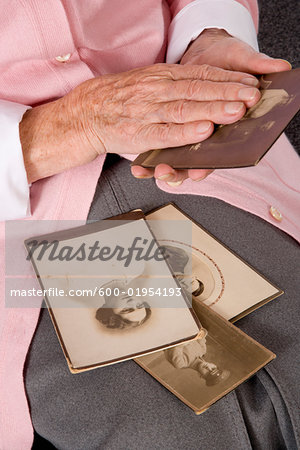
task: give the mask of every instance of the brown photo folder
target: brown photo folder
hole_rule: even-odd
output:
[[[185,169],[208,168],[212,169],[223,168],[233,168],[255,166],[275,142],[300,108],[300,68],[289,71],[260,76],[261,99],[254,107],[250,108],[242,119],[232,124],[218,126],[213,134],[206,140],[200,143],[171,148],[152,150],[139,155],[132,164],[148,168],[153,168],[162,163],[167,164],[176,169]]]

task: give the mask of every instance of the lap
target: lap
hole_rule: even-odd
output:
[[[277,354],[277,359],[247,382],[218,402],[200,416],[196,415],[137,365],[131,361],[75,375],[70,374],[47,312],[43,310],[27,359],[25,376],[26,386],[34,427],[39,434],[61,449],[147,449],[164,448],[168,449],[231,448],[296,448],[296,438],[300,431],[296,400],[300,396],[296,380],[299,363],[299,346],[297,341],[299,317],[297,295],[297,269],[299,265],[299,248],[295,241],[284,233],[258,218],[218,200],[199,196],[171,195],[158,189],[153,180],[136,180],[131,177],[128,162],[122,159],[106,169],[100,179],[88,219],[101,219],[137,208],[148,211],[171,200],[286,292],[284,296],[268,304],[236,323],[240,328]]]

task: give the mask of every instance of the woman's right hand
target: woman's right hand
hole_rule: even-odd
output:
[[[244,115],[246,108],[254,105],[260,98],[256,77],[242,72],[233,72],[209,66],[156,64],[122,73],[102,76],[82,83],[61,99],[34,108],[26,112],[20,125],[20,136],[29,183],[37,180],[89,162],[100,154],[111,153],[121,154],[125,153],[138,154],[154,148],[163,148],[200,142],[209,137],[213,131],[213,123],[226,124],[237,121]]]

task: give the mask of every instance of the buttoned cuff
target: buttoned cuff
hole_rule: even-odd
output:
[[[22,218],[30,215],[29,193],[29,189],[19,134],[19,124],[24,114],[30,107],[16,103],[0,100],[0,143],[1,141],[0,151],[0,221]]]
[[[245,42],[258,51],[258,46],[256,32],[252,17],[248,10],[242,5],[234,0],[196,0],[183,8],[173,19],[169,28],[169,40],[166,61],[168,63],[177,63],[183,55],[190,42],[196,39],[204,29],[213,28],[224,29],[231,35]]]

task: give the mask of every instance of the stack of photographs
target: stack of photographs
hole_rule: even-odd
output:
[[[69,368],[72,374],[132,359],[198,414],[246,380],[275,358],[274,354],[231,324],[284,292],[275,286],[203,228],[172,204],[167,204],[145,216],[139,210],[109,219],[60,232],[27,239],[25,243],[33,267],[45,296],[45,300]]]

